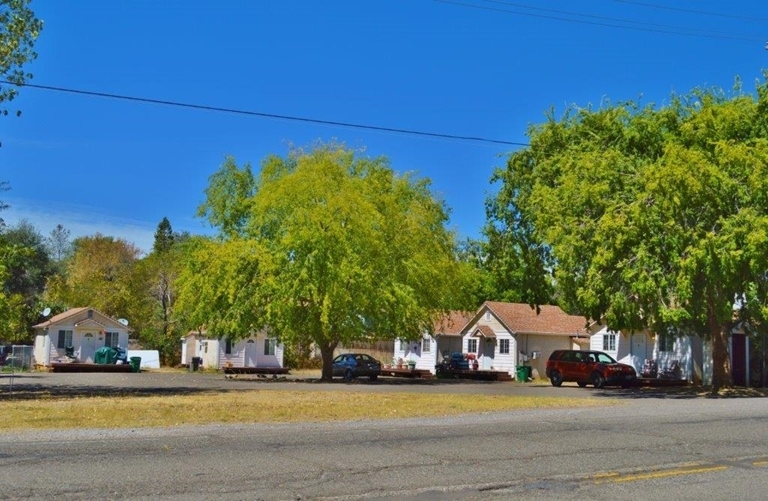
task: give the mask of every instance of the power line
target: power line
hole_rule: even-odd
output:
[[[594,21],[574,19],[570,18],[551,15],[517,11],[495,7],[486,6],[449,0],[434,0],[437,2],[489,11],[506,13],[516,15],[555,20],[588,25],[627,29],[639,31],[670,34],[686,36],[693,36],[707,38],[754,42],[757,41],[763,42],[762,38],[739,36],[735,36],[724,34],[720,35],[690,32],[684,32],[667,29],[651,28],[647,28],[639,26],[628,26]],[[564,11],[558,11],[569,15],[584,16],[583,14],[572,13]],[[641,23],[637,21],[624,20],[620,22],[631,23]],[[683,28],[679,28],[691,31],[697,30],[694,28]],[[495,3],[513,5],[504,2],[500,2],[496,1]],[[533,7],[522,7],[531,9]]]
[[[759,22],[768,22],[768,18],[763,18],[744,16],[733,14],[720,13],[675,7],[628,0],[613,0],[616,2],[642,6],[651,8],[660,9],[704,15],[752,21]]]
[[[165,100],[124,95],[77,89],[25,83],[26,84],[18,84],[5,80],[0,80],[0,84],[4,84],[58,92],[128,101],[163,105],[191,109],[211,111],[299,122],[343,127],[426,137],[468,141],[515,146],[530,146],[527,143],[508,141],[476,136],[467,136],[389,127],[318,119],[245,110]]]
[[[593,15],[548,8],[538,7],[498,0],[479,0],[487,3],[504,5],[524,9],[548,12],[586,18],[623,23],[640,25],[671,30],[683,30],[708,34],[716,35],[730,39],[734,37],[733,33],[681,26],[669,25],[629,19]],[[615,0],[619,2],[625,0]],[[754,39],[750,38],[748,40],[752,41]]]

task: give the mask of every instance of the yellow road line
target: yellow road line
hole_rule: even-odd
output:
[[[751,464],[754,466],[764,466],[768,465],[768,460],[762,460],[760,461],[756,461]]]
[[[620,476],[595,481],[596,484],[605,483],[615,483],[635,481],[652,479],[683,475],[697,474],[702,473],[727,470],[730,466],[721,465],[719,466],[704,466],[697,468],[690,468],[667,470]]]

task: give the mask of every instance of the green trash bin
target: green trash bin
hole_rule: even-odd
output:
[[[528,377],[528,368],[529,367],[520,365],[516,367],[516,380],[519,382],[526,382]]]
[[[130,357],[129,361],[131,366],[132,372],[136,373],[140,372],[141,358],[142,357]]]

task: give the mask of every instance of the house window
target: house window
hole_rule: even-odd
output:
[[[275,355],[276,347],[276,340],[274,339],[265,339],[264,348],[264,354],[267,355]]]
[[[603,334],[603,351],[616,351],[616,333]]]
[[[422,353],[429,353],[431,350],[431,339],[425,337],[422,341]]]
[[[232,342],[231,340],[227,338],[225,341],[225,354],[232,354]]]
[[[467,339],[467,352],[470,353],[477,353],[477,338]]]
[[[118,332],[106,332],[105,335],[105,342],[104,346],[106,347],[110,347],[114,348],[118,346],[119,335]]]
[[[674,345],[675,337],[670,333],[661,333],[659,339],[659,351],[664,352],[670,352],[674,351]]]
[[[486,311],[484,316],[486,321],[490,320],[491,319],[491,315],[490,311]]]
[[[502,354],[509,354],[510,352],[510,340],[508,339],[500,339],[499,342],[499,353]]]
[[[202,343],[203,347],[203,352],[207,354],[208,352],[208,343],[207,341]]]
[[[66,347],[73,346],[72,343],[73,331],[69,330],[59,330],[58,333],[57,349],[65,349]]]

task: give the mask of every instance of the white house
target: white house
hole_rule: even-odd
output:
[[[546,361],[553,351],[559,349],[579,349],[588,339],[584,317],[569,315],[557,306],[543,305],[538,312],[527,304],[498,302],[485,302],[478,310],[462,330],[462,352],[475,354],[480,369],[507,372],[511,375],[516,375],[516,366],[521,365],[530,365],[533,378],[544,376]]]
[[[628,332],[621,332],[610,330],[606,325],[595,324],[590,328],[594,332],[590,337],[590,349],[607,353],[619,362],[633,366],[639,375],[643,375],[646,360],[655,361],[658,373],[662,373],[672,368],[675,361],[679,369],[678,378],[691,382],[695,379],[701,380],[701,344],[697,342],[698,338],[683,335],[679,336],[668,334],[656,335],[648,331]],[[698,349],[699,357],[695,356]]]
[[[602,325],[595,325],[590,329],[594,332],[590,338],[590,349],[605,352],[620,362],[632,365],[642,375],[646,359],[655,361],[659,374],[671,368],[674,362],[680,367],[679,378],[694,383],[711,384],[712,376],[712,351],[711,342],[703,341],[701,337],[696,335],[655,334],[647,331],[630,333],[613,331]],[[750,372],[750,338],[741,324],[737,324],[731,332],[728,345],[733,381],[736,386],[747,386]]]
[[[75,361],[83,363],[93,363],[96,350],[105,346],[127,348],[130,329],[125,325],[110,317],[90,307],[82,307],[68,310],[51,318],[44,322],[33,326],[35,335],[33,352],[36,365],[48,366],[54,362],[71,360],[67,356],[68,348],[75,358]]]
[[[462,352],[462,339],[461,330],[473,316],[473,312],[453,311],[436,322],[432,332],[423,334],[421,338],[414,341],[396,340],[394,346],[394,360],[401,359],[405,362],[412,361],[416,362],[415,368],[428,370],[434,374],[436,365],[442,361],[443,357],[448,357],[451,352]]]
[[[275,338],[269,337],[263,332],[253,334],[247,338],[236,341],[232,341],[226,338],[219,338],[211,335],[205,331],[191,331],[182,341],[182,364],[190,365],[193,357],[199,357],[202,361],[202,367],[220,369],[229,368],[257,367],[274,368],[283,367],[284,347]]]

